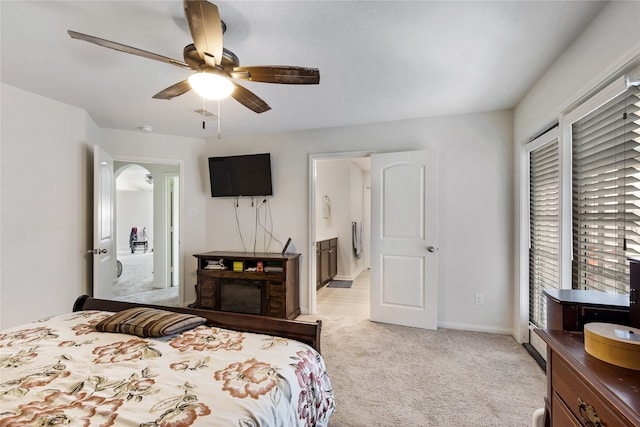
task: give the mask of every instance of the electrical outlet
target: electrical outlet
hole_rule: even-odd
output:
[[[476,293],[475,296],[475,304],[478,305],[484,305],[484,295],[481,293]]]

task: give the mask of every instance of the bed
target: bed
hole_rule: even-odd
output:
[[[26,425],[139,426],[326,426],[335,409],[333,391],[320,351],[321,322],[304,322],[195,309],[145,305],[96,299],[81,295],[75,303],[71,312],[0,331],[0,426]]]

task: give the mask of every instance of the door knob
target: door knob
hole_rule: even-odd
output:
[[[435,252],[435,250],[436,250],[434,246],[428,246],[427,249],[427,251],[431,253]]]
[[[88,250],[88,253],[97,255],[98,254],[105,254],[108,252],[106,248],[100,248],[96,249]]]

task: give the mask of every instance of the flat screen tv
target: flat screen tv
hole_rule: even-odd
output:
[[[272,187],[270,157],[270,153],[217,157],[209,157],[209,171],[211,191],[212,197],[268,196],[272,195]]]

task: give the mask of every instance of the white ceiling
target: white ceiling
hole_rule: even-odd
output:
[[[222,135],[280,132],[513,108],[532,85],[601,10],[604,1],[257,1],[215,2],[227,27],[224,46],[239,56],[241,65],[295,65],[319,68],[321,77],[319,86],[293,86],[248,82],[241,83],[271,105],[272,110],[258,115],[229,98],[220,103]],[[183,47],[192,42],[180,1],[4,1],[0,2],[1,28],[1,82],[85,109],[100,127],[134,130],[149,124],[156,133],[198,137],[216,136],[216,121],[208,122],[205,130],[194,110],[203,108],[203,101],[192,92],[169,101],[151,99],[156,92],[188,77],[191,71],[72,39],[65,32],[70,29],[181,60]],[[217,112],[217,102],[207,101],[204,108]]]

